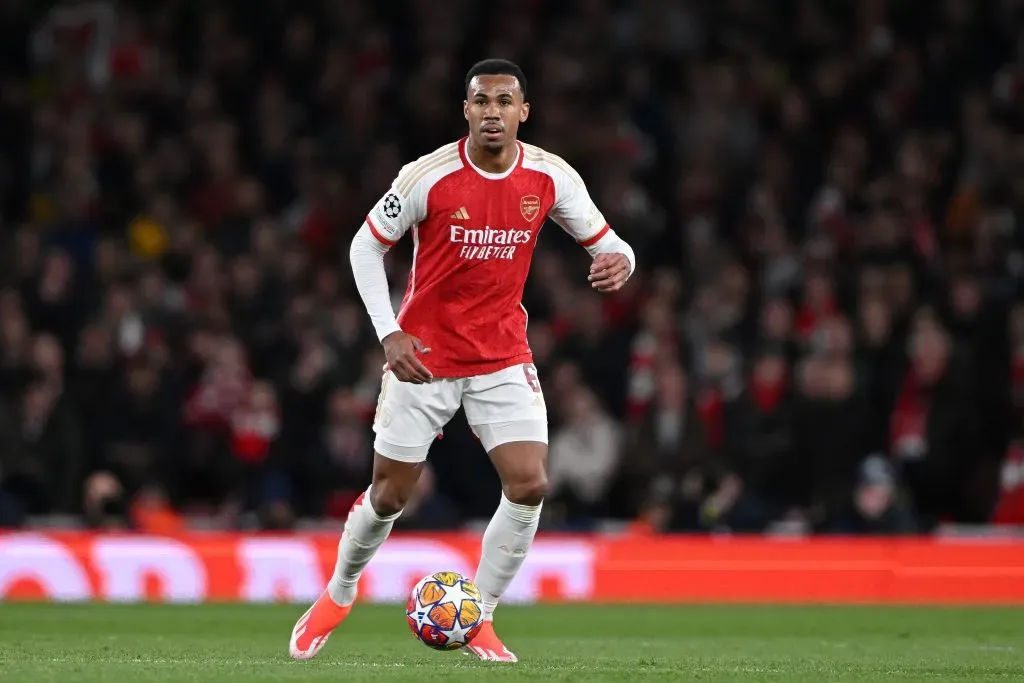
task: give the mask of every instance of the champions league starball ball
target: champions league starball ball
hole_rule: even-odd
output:
[[[456,572],[437,572],[421,579],[412,590],[406,606],[406,619],[411,630],[417,639],[430,648],[440,650],[454,650],[465,646],[477,635],[483,623],[481,593],[473,582]]]

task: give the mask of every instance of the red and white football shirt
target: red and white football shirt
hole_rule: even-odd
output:
[[[403,167],[391,187],[367,215],[367,223],[374,236],[385,245],[393,245],[409,230],[414,242],[414,262],[397,322],[404,331],[420,338],[432,351],[421,359],[435,377],[467,377],[486,374],[533,360],[527,340],[527,315],[521,301],[539,231],[548,216],[584,246],[593,245],[609,232],[609,226],[589,195],[581,178],[564,160],[537,147],[519,142],[516,163],[503,174],[487,173],[473,166],[466,154],[467,137]]]

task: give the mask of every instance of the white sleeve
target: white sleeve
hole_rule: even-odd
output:
[[[414,225],[422,221],[426,214],[427,196],[428,188],[418,167],[411,164],[403,167],[389,189],[377,202],[366,217],[366,223],[373,237],[386,246],[393,246]]]
[[[634,251],[608,224],[605,218],[591,198],[582,179],[567,163],[556,157],[549,159],[548,169],[555,185],[555,200],[549,215],[560,227],[568,233],[593,256],[602,253],[623,253],[630,263],[630,275],[635,271],[636,264]]]
[[[350,261],[357,289],[373,325],[379,340],[400,329],[393,311],[383,259],[389,248],[373,232],[372,226],[368,222],[363,224],[351,243],[350,252]]]
[[[388,190],[376,203],[367,216],[365,222],[355,236],[350,247],[350,260],[357,289],[380,341],[392,333],[400,330],[392,307],[386,274],[383,263],[384,254],[413,226],[422,221],[426,214],[427,185],[423,181],[422,164],[422,160],[403,167]]]

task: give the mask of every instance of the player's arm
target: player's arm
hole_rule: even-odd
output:
[[[432,376],[415,354],[429,352],[421,340],[402,331],[393,312],[383,257],[411,226],[421,220],[423,211],[414,190],[409,198],[398,193],[397,186],[401,183],[397,180],[394,187],[377,202],[351,243],[349,255],[354,278],[358,292],[379,339],[383,344],[389,367],[399,381],[422,383],[430,381]]]
[[[634,251],[628,243],[615,233],[591,198],[582,180],[576,172],[563,161],[557,158],[550,165],[555,185],[555,201],[549,216],[589,252],[594,259],[588,278],[593,288],[603,292],[614,292],[622,287],[635,270],[636,264]]]

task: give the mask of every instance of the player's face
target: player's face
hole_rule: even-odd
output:
[[[464,103],[464,114],[469,124],[469,133],[476,146],[497,151],[516,140],[519,124],[527,120],[529,113],[529,104],[525,102],[517,77],[510,75],[480,75],[471,79],[467,94],[467,99]]]

